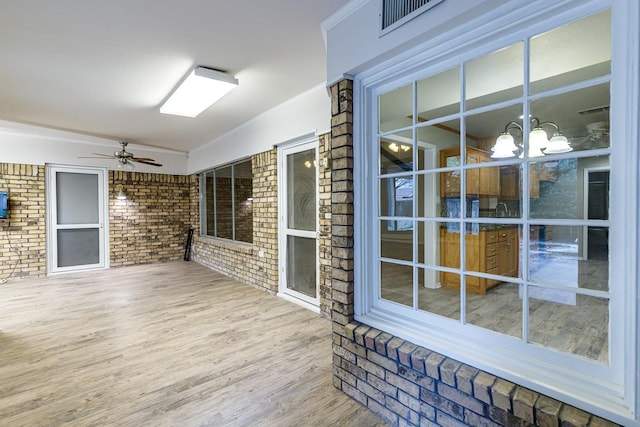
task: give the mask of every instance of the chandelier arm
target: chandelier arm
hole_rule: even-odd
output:
[[[512,121],[508,123],[507,124],[505,127],[504,133],[507,134],[509,133],[509,130],[516,128],[523,132],[523,127],[519,123],[515,121]]]

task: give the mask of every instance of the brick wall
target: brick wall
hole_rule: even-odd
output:
[[[45,192],[45,177],[44,166],[0,163],[0,190],[5,190],[9,192],[8,220],[0,220],[0,279],[6,279],[10,277],[38,277],[46,275]]]
[[[322,317],[331,318],[332,293],[331,270],[332,272],[331,259],[331,240],[332,236],[331,229],[331,167],[326,168],[320,167],[318,176],[319,208],[319,272],[320,270],[319,283],[320,311]],[[326,158],[330,163],[331,153],[331,139],[330,134],[324,134],[319,136],[318,157],[321,159]]]
[[[122,171],[109,171],[109,206],[110,262],[113,267],[179,260],[183,258],[185,241],[190,224],[190,177],[186,176]],[[117,184],[122,184],[128,200],[116,200]]]
[[[395,426],[449,426],[453,427],[474,426],[610,426],[614,424],[558,401],[499,378],[387,333],[354,321],[353,246],[353,194],[352,81],[343,80],[331,87],[332,123],[331,155],[333,167],[331,175],[332,193],[331,200],[332,260],[331,264],[333,348],[333,385]]]
[[[274,295],[278,289],[278,221],[277,212],[278,208],[277,195],[277,151],[275,149],[252,156],[252,168],[253,178],[252,185],[253,199],[252,204],[253,216],[252,245],[200,236],[198,226],[194,235],[192,259],[200,263],[242,282],[265,290]],[[199,195],[198,176],[192,176],[191,198],[192,209],[198,212]],[[199,225],[199,215],[192,213],[192,224]]]

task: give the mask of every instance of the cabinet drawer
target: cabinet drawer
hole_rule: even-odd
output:
[[[498,230],[487,230],[489,231],[485,231],[485,233],[486,243],[489,244],[494,243],[498,241]]]
[[[487,256],[486,261],[485,272],[490,273],[490,270],[495,269],[497,269],[498,265],[498,257],[496,256]],[[493,272],[492,272],[492,274],[497,274]]]
[[[486,256],[486,257],[490,257],[496,255],[497,255],[498,247],[497,243],[490,243],[492,244],[487,244],[485,248]]]

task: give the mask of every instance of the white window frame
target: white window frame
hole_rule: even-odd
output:
[[[355,296],[355,316],[357,320],[585,410],[624,425],[640,425],[640,371],[638,358],[640,354],[638,298],[639,284],[637,262],[640,251],[639,194],[639,62],[639,44],[640,2],[633,0],[565,0],[539,0],[521,3],[521,8],[499,8],[454,30],[356,76],[354,82]],[[376,168],[372,167],[373,147],[377,147],[377,96],[403,86],[423,76],[432,75],[535,34],[542,33],[609,8],[612,12],[611,138],[611,201],[610,254],[610,366],[525,343],[519,340],[391,303],[378,298],[376,265],[378,240],[376,224],[378,192]]]
[[[200,237],[229,241],[243,245],[253,246],[253,242],[247,242],[236,239],[236,213],[235,204],[236,200],[235,193],[235,167],[239,164],[250,161],[253,168],[253,161],[252,157],[247,157],[236,161],[214,167],[201,172],[199,175],[200,184],[199,188],[200,194],[200,204],[199,208],[200,216]],[[208,173],[213,172],[215,177],[216,171],[230,166],[232,171],[231,182],[232,208],[232,239],[219,237],[217,230],[218,223],[215,208],[216,201],[215,198],[215,184],[213,187],[214,195],[214,212],[213,210],[215,235],[208,234],[207,223],[206,191],[208,190],[206,183],[206,177]],[[252,178],[252,187],[253,185],[253,176]]]

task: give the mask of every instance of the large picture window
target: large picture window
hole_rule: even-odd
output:
[[[253,242],[253,188],[252,163],[249,159],[211,170],[202,173],[200,177],[202,201],[201,210],[201,229],[203,235],[249,243]]]
[[[593,394],[606,398],[596,404],[623,413],[619,391],[625,375],[633,374],[636,365],[625,365],[624,327],[624,272],[613,269],[612,259],[625,256],[611,245],[613,230],[623,222],[624,203],[612,203],[614,176],[622,172],[612,160],[625,142],[611,137],[613,95],[611,11],[599,9],[542,27],[532,20],[508,41],[504,34],[473,49],[453,49],[438,62],[424,60],[383,77],[381,72],[355,81],[363,97],[361,122],[363,128],[359,164],[363,172],[356,176],[360,236],[356,254],[360,267],[356,272],[356,319],[552,395],[594,403]]]

